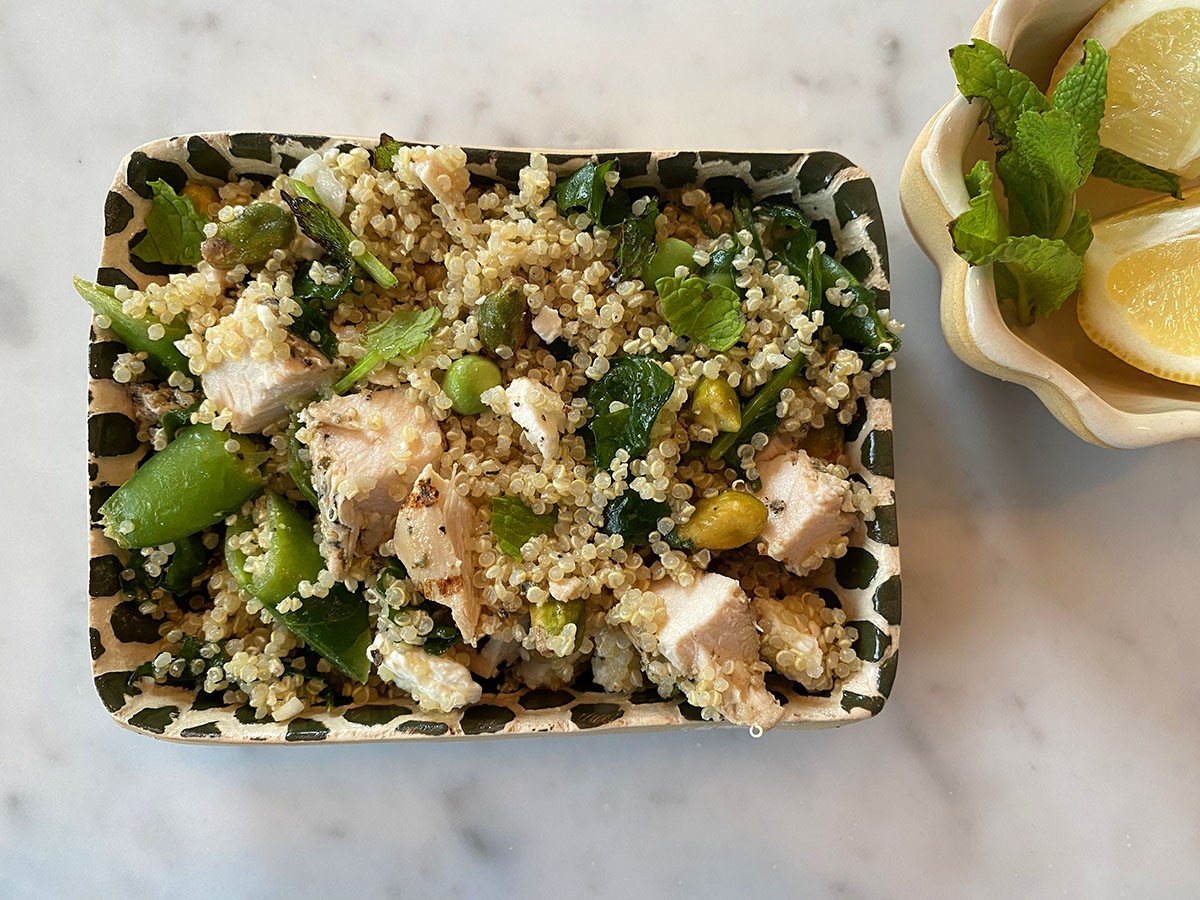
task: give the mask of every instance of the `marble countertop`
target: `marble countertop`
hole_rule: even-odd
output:
[[[836,4],[732,3],[489,4],[289,3],[268,31],[259,4],[88,2],[7,4],[0,11],[0,104],[11,150],[0,255],[0,454],[11,462],[0,483],[0,595],[6,611],[0,635],[0,897],[18,897],[235,896],[414,896],[1193,897],[1200,894],[1200,687],[1195,672],[1200,447],[1193,442],[1132,453],[1099,450],[1069,435],[1027,391],[980,376],[953,358],[939,334],[936,273],[906,233],[895,195],[902,160],[922,124],[953,88],[945,50],[969,33],[975,4],[848,0]],[[879,719],[830,733],[775,732],[755,742],[742,730],[351,747],[245,748],[173,746],[121,730],[109,721],[91,686],[85,622],[84,338],[88,314],[69,288],[69,276],[95,266],[106,186],[123,153],[159,135],[221,129],[379,133],[440,142],[554,146],[835,147],[874,173],[888,218],[896,311],[909,325],[895,385],[895,427],[905,593],[904,653],[891,702]]]

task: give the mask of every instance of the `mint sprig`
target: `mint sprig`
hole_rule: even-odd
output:
[[[979,40],[953,48],[950,58],[962,95],[988,103],[987,123],[997,150],[995,173],[1003,187],[1009,211],[1006,223],[993,188],[993,171],[985,161],[978,162],[966,179],[970,208],[950,225],[955,250],[972,265],[993,265],[998,298],[1016,303],[1019,321],[1029,325],[1037,315],[1050,316],[1075,291],[1082,276],[1082,257],[1092,242],[1091,215],[1076,207],[1076,193],[1092,173],[1123,184],[1180,194],[1179,178],[1100,147],[1099,132],[1105,109],[1108,55],[1096,40],[1085,41],[1083,58],[1063,76],[1049,100],[1027,76],[1010,67],[1000,48]]]

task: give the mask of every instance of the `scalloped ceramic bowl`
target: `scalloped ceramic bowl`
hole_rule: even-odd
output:
[[[1139,371],[1093,344],[1078,326],[1073,299],[1052,317],[1025,328],[997,303],[990,268],[970,268],[953,250],[947,226],[969,206],[963,175],[977,159],[993,157],[977,108],[956,95],[930,120],[909,154],[901,181],[901,205],[916,240],[939,268],[942,277],[941,322],[949,346],[964,362],[986,374],[1029,387],[1064,425],[1084,439],[1108,447],[1135,448],[1200,436],[1200,387],[1173,383]],[[978,20],[970,37],[986,40],[1005,50],[1014,66],[1031,75],[1043,88],[1067,45],[1101,6],[1104,0],[997,0]],[[1152,195],[1092,179],[1080,194],[1080,203],[1097,217],[1149,199]]]

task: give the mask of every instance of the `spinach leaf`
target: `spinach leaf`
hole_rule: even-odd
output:
[[[300,301],[314,301],[326,310],[333,310],[344,293],[353,284],[353,277],[350,265],[344,261],[335,260],[331,263],[339,269],[340,277],[336,282],[319,284],[311,277],[311,265],[300,265],[293,279],[293,297]],[[319,265],[326,266],[325,260],[318,260]]]
[[[533,537],[552,533],[558,519],[557,510],[538,516],[520,498],[501,496],[493,499],[491,505],[491,527],[499,548],[504,554],[517,559],[521,558],[521,551],[525,544]]]
[[[167,182],[160,179],[147,183],[152,192],[152,204],[146,216],[146,235],[130,249],[131,254],[146,262],[193,266],[202,259],[201,245],[205,239],[204,227],[208,220],[197,212],[189,198],[178,195]]]
[[[619,534],[624,538],[627,546],[632,547],[643,546],[649,543],[649,533],[658,530],[658,521],[671,516],[670,506],[665,502],[643,499],[636,491],[628,490],[608,503],[604,511],[604,531],[609,534]]]
[[[660,211],[656,201],[649,201],[641,215],[628,217],[619,225],[619,236],[614,258],[617,276],[622,279],[641,278],[646,267],[656,250],[656,239],[655,223]]]
[[[399,141],[385,133],[381,133],[378,144],[371,154],[371,163],[374,168],[380,171],[392,171],[395,158],[402,146]]]
[[[338,342],[331,328],[328,318],[315,304],[295,298],[300,307],[300,312],[288,327],[289,332],[301,339],[314,345],[332,362],[337,356]]]
[[[556,193],[557,204],[560,214],[564,215],[570,210],[585,209],[594,223],[600,221],[602,211],[607,195],[605,176],[616,164],[615,159],[599,164],[588,162],[564,181],[558,183]]]
[[[649,449],[651,432],[658,414],[674,390],[674,379],[656,362],[648,358],[629,356],[613,360],[607,373],[587,388],[586,399],[593,413],[586,426],[592,457],[598,467],[608,469],[617,451],[624,448],[632,459],[644,455]],[[613,403],[621,403],[621,408],[612,410]]]

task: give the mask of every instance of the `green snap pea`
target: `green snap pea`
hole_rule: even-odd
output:
[[[78,293],[92,308],[96,314],[106,317],[110,323],[109,328],[132,352],[145,352],[147,356],[146,365],[156,374],[166,379],[172,370],[188,374],[188,361],[186,356],[175,347],[175,342],[184,338],[189,334],[188,326],[181,316],[166,325],[155,321],[134,318],[124,313],[121,301],[117,300],[113,288],[86,281],[75,275],[72,282]],[[148,330],[158,323],[165,333],[160,337],[152,339]]]
[[[477,415],[487,408],[481,397],[482,393],[501,384],[501,373],[499,367],[492,361],[477,355],[467,355],[453,362],[447,371],[443,381],[443,389],[451,401],[453,410],[460,415]]]
[[[202,242],[201,252],[204,259],[216,268],[228,271],[238,265],[249,265],[266,260],[274,250],[287,246],[295,238],[296,228],[294,216],[289,210],[271,202],[257,202],[243,208],[241,212],[230,221],[218,223],[216,235]]]
[[[531,626],[542,627],[548,636],[559,636],[568,624],[576,624],[576,640],[578,641],[583,619],[584,604],[581,598],[563,602],[552,600],[530,607]]]
[[[689,521],[676,529],[677,537],[682,544],[692,549],[729,550],[745,545],[760,536],[767,522],[768,511],[763,503],[751,495],[736,491],[725,491],[716,496],[701,500]]]
[[[248,439],[202,425],[186,428],[164,449],[149,459],[100,508],[107,535],[124,548],[140,548],[178,541],[220,521],[261,490],[266,480],[259,470],[259,454]],[[236,441],[237,450],[227,449],[226,442]]]
[[[675,238],[667,238],[659,243],[654,254],[643,272],[643,281],[650,286],[654,286],[661,277],[673,277],[678,266],[686,266],[692,273],[697,269],[693,259],[694,247],[685,241]]]
[[[225,550],[226,562],[239,584],[309,646],[350,678],[364,683],[371,672],[366,652],[371,639],[367,602],[336,582],[325,597],[312,596],[303,599],[300,608],[284,612],[279,608],[283,600],[298,595],[301,581],[316,582],[325,564],[315,540],[312,521],[277,494],[269,493],[255,505],[251,519],[243,518],[227,532]],[[259,542],[266,557],[251,572],[246,568],[247,558],[235,539],[256,525],[259,530]]]
[[[529,330],[528,306],[523,293],[516,284],[507,284],[498,290],[486,296],[476,312],[480,343],[494,355],[502,346],[514,350],[523,345]]]

